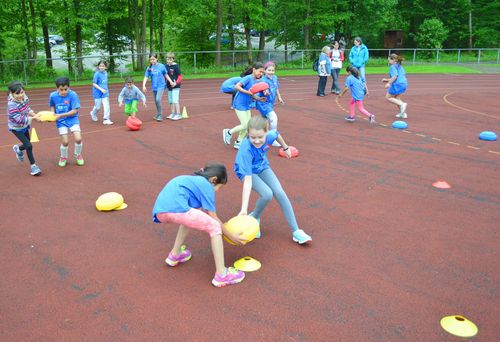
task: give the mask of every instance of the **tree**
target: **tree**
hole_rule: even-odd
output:
[[[415,37],[419,47],[421,48],[434,49],[440,49],[443,47],[443,43],[448,36],[448,31],[443,24],[439,19],[434,18],[432,19],[427,19],[421,24]]]

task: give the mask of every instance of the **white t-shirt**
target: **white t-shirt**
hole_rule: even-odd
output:
[[[332,49],[331,52],[332,69],[341,69],[342,67],[342,61],[340,60],[341,52],[342,51],[338,50]]]

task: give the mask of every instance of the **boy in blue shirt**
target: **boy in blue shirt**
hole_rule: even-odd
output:
[[[78,115],[78,110],[80,107],[79,97],[75,92],[69,89],[70,81],[68,77],[61,77],[56,80],[56,86],[57,90],[51,93],[49,97],[49,104],[51,111],[55,113],[56,119],[56,126],[61,137],[60,156],[58,165],[61,167],[65,167],[68,159],[68,133],[72,132],[75,140],[74,151],[74,155],[76,159],[76,164],[80,166],[84,166],[84,160],[82,156],[82,141],[81,130]]]

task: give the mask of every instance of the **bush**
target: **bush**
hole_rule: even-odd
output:
[[[443,46],[443,42],[447,39],[448,35],[448,31],[443,24],[439,19],[434,18],[432,19],[427,19],[420,25],[416,35],[415,34],[415,39],[419,47],[419,48],[430,49],[441,49]]]

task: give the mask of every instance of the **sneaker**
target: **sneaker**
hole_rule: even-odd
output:
[[[91,111],[90,113],[92,121],[97,122],[98,120],[96,113],[93,112],[95,111]]]
[[[75,156],[76,160],[76,164],[79,166],[83,166],[84,164],[84,160],[81,154],[79,155],[77,155]]]
[[[155,120],[159,122],[163,121],[163,118],[161,114],[158,114],[153,117],[154,119]]]
[[[375,115],[371,115],[369,119],[370,124],[374,124],[376,123],[375,119]]]
[[[301,229],[299,229],[294,232],[293,233],[293,241],[298,243],[299,244],[303,244],[307,242],[312,241],[312,238]]]
[[[231,138],[230,129],[223,129],[223,140],[226,145],[230,145],[231,141]]]
[[[103,122],[104,125],[112,125],[114,124],[111,120],[107,119],[106,118]]]
[[[182,245],[180,254],[176,255],[171,254],[170,252],[168,256],[165,260],[166,264],[173,267],[178,265],[179,263],[183,263],[191,259],[192,255],[190,251],[191,250],[186,249],[186,245]]]
[[[166,119],[170,119],[173,120],[175,115],[175,113],[171,113],[170,115],[166,117]]]
[[[235,141],[234,145],[233,146],[234,149],[239,150],[241,143],[240,141]]]
[[[395,117],[400,118],[402,118],[403,114],[404,113],[397,113],[395,116]]]
[[[177,120],[181,120],[182,119],[182,115],[179,113],[175,114],[172,118],[172,120],[177,121]]]
[[[407,107],[407,103],[403,103],[400,107],[400,114],[403,115],[406,111]]]
[[[33,176],[39,176],[42,172],[40,168],[35,164],[34,164],[32,165],[31,166],[31,170],[30,174]]]
[[[255,238],[260,239],[261,237],[260,221],[260,218],[256,218],[253,216],[252,215],[252,213],[251,213],[248,215],[254,217],[258,222],[259,224],[259,230]]]
[[[218,273],[215,273],[215,275],[212,281],[212,284],[217,287],[222,287],[228,285],[236,284],[242,282],[245,277],[245,273],[233,267],[228,267],[230,268],[226,268],[226,274],[223,276]]]
[[[401,114],[401,118],[406,119],[407,117],[407,113],[405,112]]]
[[[67,158],[61,157],[60,158],[58,164],[59,167],[65,167],[67,163]]]
[[[13,145],[13,150],[16,154],[16,158],[17,158],[19,162],[23,162],[24,160],[24,155],[23,151],[21,151],[18,145]]]
[[[275,140],[272,144],[273,147],[281,147],[281,145]]]
[[[354,122],[355,120],[355,118],[351,116],[347,116],[346,115],[345,120],[349,122]]]

